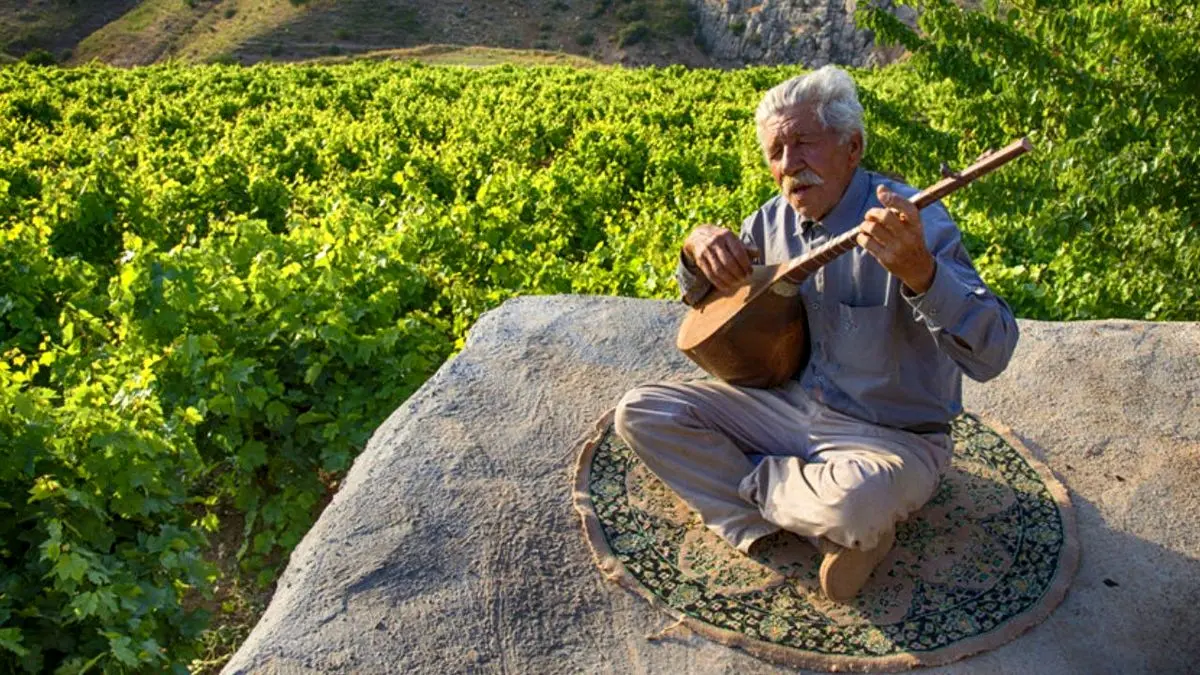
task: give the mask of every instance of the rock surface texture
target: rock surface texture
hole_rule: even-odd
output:
[[[726,66],[753,64],[802,64],[812,69],[831,63],[849,66],[864,67],[889,62],[898,52],[875,47],[871,30],[859,30],[853,21],[858,0],[691,0],[696,13],[698,38],[715,64]],[[873,4],[884,8],[911,25],[915,25],[916,13],[910,7],[895,7],[890,0],[876,0]]]
[[[676,302],[559,296],[514,299],[479,319],[462,353],[448,363],[378,429],[335,498],[294,553],[267,612],[224,672],[615,673],[747,673],[792,672],[678,630],[662,640],[646,640],[673,622],[663,613],[601,577],[582,535],[571,492],[576,442],[624,391],[640,383],[700,375],[672,346],[684,308]],[[1067,598],[1047,620],[1005,647],[922,673],[1188,673],[1200,657],[1200,323],[1066,322],[1021,321],[1021,342],[1007,373],[986,384],[966,382],[966,408],[1006,424],[1058,474],[1070,491],[1079,524],[1083,560]]]

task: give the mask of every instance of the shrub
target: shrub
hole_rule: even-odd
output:
[[[694,15],[696,10],[684,0],[661,0],[656,9],[654,24],[656,32],[666,35],[689,36],[694,34],[697,26]]]
[[[37,66],[55,66],[57,62],[53,54],[44,49],[38,48],[30,51],[22,56],[21,61],[27,64]]]
[[[598,18],[606,13],[612,4],[613,0],[596,0],[596,2],[588,17],[593,19]]]
[[[650,36],[651,32],[649,25],[643,21],[637,21],[624,27],[618,32],[617,41],[618,46],[622,47],[626,47],[638,44],[646,39]]]
[[[633,22],[642,20],[647,18],[648,12],[647,5],[643,2],[639,1],[625,5],[617,10],[617,17],[620,21],[627,22]]]

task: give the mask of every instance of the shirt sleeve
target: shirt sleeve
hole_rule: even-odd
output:
[[[711,289],[712,285],[686,253],[681,248],[675,273],[675,277],[679,286],[682,301],[688,306],[692,306],[699,302]]]
[[[675,273],[675,277],[680,289],[681,300],[689,306],[693,306],[705,297],[714,285],[709,281],[691,258],[681,248]],[[752,225],[758,216],[757,212],[743,223],[739,237],[748,248],[757,248],[761,256],[764,249],[761,245],[755,243]]]
[[[915,311],[915,318],[926,326],[942,351],[952,358],[969,377],[980,382],[994,378],[1004,370],[1011,358],[1019,337],[1018,327],[1011,309],[1005,301],[990,291],[978,275],[962,242],[960,231],[940,204],[936,204],[922,212],[931,251],[935,259],[935,273],[931,287],[924,294],[915,294],[902,285],[901,294]]]

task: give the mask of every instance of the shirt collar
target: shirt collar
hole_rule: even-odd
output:
[[[859,224],[862,208],[870,192],[870,178],[867,172],[861,167],[857,166],[849,184],[840,200],[835,206],[820,222],[832,237],[842,233]],[[799,222],[802,230],[807,232],[817,221],[805,218],[801,218]]]

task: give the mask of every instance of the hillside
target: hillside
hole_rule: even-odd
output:
[[[76,0],[0,0],[0,50],[17,57],[33,49],[45,49],[71,64],[96,60],[120,66],[141,65],[172,59],[194,62],[230,61],[252,63],[264,60],[289,61],[417,47],[432,44],[475,45],[497,48],[562,52],[608,63],[714,65],[694,41],[697,33],[692,12],[685,0],[554,0],[444,3],[409,0],[119,0],[83,3]]]
[[[139,0],[0,0],[0,51],[19,56],[35,49],[43,49],[59,57],[67,56],[82,39],[139,5]]]
[[[859,66],[889,61],[887,53],[873,48],[871,34],[854,26],[853,6],[812,0],[769,0],[744,7],[715,0],[567,0],[434,2],[429,0],[117,0],[85,3],[80,0],[0,0],[0,51],[17,57],[33,49],[46,49],[66,63],[79,64],[95,60],[124,67],[168,60],[191,62],[224,62],[295,61],[443,44],[567,53],[604,63],[733,67],[749,64],[804,64],[815,67],[830,62]]]

